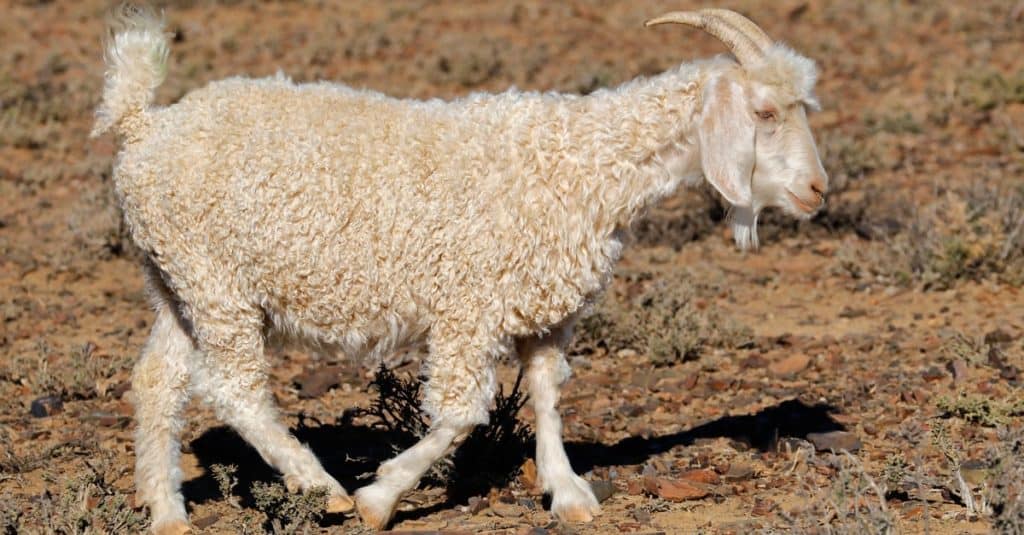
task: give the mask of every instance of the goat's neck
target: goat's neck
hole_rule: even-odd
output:
[[[673,70],[652,78],[634,81],[613,90],[601,91],[580,99],[585,109],[575,131],[582,142],[579,146],[581,160],[593,166],[594,172],[586,174],[580,179],[587,181],[588,203],[595,203],[595,230],[606,232],[628,225],[643,213],[647,207],[675,191],[682,182],[695,183],[701,172],[694,122],[698,104],[699,74],[693,70]]]

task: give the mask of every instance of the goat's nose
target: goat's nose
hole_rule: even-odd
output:
[[[818,197],[820,202],[824,202],[824,196],[827,190],[826,182],[823,176],[819,175],[814,177],[813,177],[809,184],[811,189]]]

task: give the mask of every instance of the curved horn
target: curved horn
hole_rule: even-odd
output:
[[[709,8],[699,10],[702,12],[714,15],[739,30],[754,42],[760,48],[762,52],[772,45],[774,42],[758,25],[748,18],[741,14],[727,9]]]
[[[754,62],[763,55],[760,49],[750,37],[712,13],[687,11],[689,12],[671,12],[644,22],[646,27],[668,23],[674,23],[692,26],[703,30],[717,38],[729,47],[741,64],[748,65]]]

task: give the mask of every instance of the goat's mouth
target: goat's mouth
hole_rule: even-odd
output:
[[[810,215],[816,212],[822,204],[820,196],[817,202],[812,204],[804,200],[786,188],[786,192],[792,202],[792,204],[805,214]]]

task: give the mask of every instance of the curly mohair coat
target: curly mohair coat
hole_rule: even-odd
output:
[[[332,83],[296,84],[282,76],[265,79],[234,78],[213,83],[164,108],[151,107],[152,91],[163,80],[168,46],[160,21],[146,10],[126,10],[115,19],[107,52],[106,84],[94,134],[115,130],[123,143],[114,168],[115,186],[133,239],[147,257],[147,275],[157,318],[133,379],[138,422],[136,479],[139,492],[152,511],[154,532],[179,533],[188,529],[177,464],[183,405],[197,391],[283,476],[291,491],[327,485],[331,511],[349,511],[355,504],[369,526],[385,526],[401,496],[474,425],[485,422],[496,387],[495,367],[499,357],[517,351],[525,366],[537,421],[539,471],[556,515],[569,520],[589,520],[599,509],[588,484],[573,473],[562,445],[557,390],[569,374],[564,355],[575,317],[604,288],[621,253],[623,232],[650,204],[705,175],[739,211],[737,241],[750,245],[757,211],[772,204],[804,216],[819,206],[826,179],[804,119],[804,106],[813,102],[814,64],[778,44],[761,49],[756,59],[728,40],[726,30],[743,33],[706,12],[700,21],[668,20],[703,27],[729,43],[746,66],[726,57],[684,65],[663,74],[585,96],[509,91],[499,95],[477,94],[450,102],[401,100]],[[264,349],[272,333],[337,348],[348,355],[378,357],[412,341],[426,339],[424,406],[433,424],[423,441],[381,466],[375,483],[357,492],[356,503],[281,422],[269,394]],[[754,120],[750,106],[771,110],[773,125]],[[769,131],[757,149],[744,136]],[[754,166],[784,177],[759,178]]]

